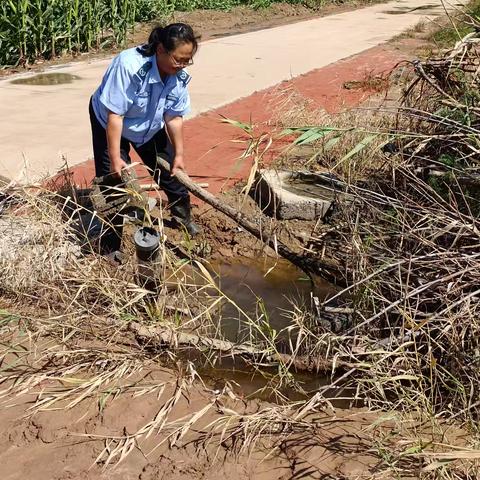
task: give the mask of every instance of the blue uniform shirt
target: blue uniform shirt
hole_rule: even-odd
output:
[[[108,115],[108,110],[124,117],[122,136],[133,143],[140,145],[150,140],[158,131],[164,127],[164,113],[173,116],[185,116],[190,110],[190,100],[187,87],[190,77],[183,69],[175,75],[170,75],[162,82],[158,69],[155,56],[145,58],[135,47],[122,52],[114,58],[104,76],[100,86],[93,95],[92,102],[94,111],[99,122],[106,128]]]

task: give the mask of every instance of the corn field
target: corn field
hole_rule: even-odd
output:
[[[38,58],[50,58],[63,53],[77,53],[101,46],[101,42],[107,39],[115,44],[121,44],[125,41],[128,30],[137,19],[138,10],[147,0],[1,0],[0,5],[0,64],[4,66],[26,64]]]
[[[0,0],[0,68],[21,65],[25,66],[39,59],[49,59],[62,54],[74,54],[104,47],[125,45],[129,29],[134,28],[135,22],[165,20],[175,11],[189,11],[197,9],[208,9],[227,10],[240,5],[246,5],[255,9],[267,7],[278,0]],[[304,3],[311,8],[319,8],[329,3],[355,2],[359,0],[305,0],[287,0],[288,3]],[[369,3],[373,0],[360,0],[361,3]]]
[[[137,22],[163,19],[171,14],[174,10],[187,11],[198,8],[209,9],[227,9],[242,3],[256,5],[254,0],[155,0],[0,0],[0,67],[26,65],[38,59],[47,59],[64,54],[75,54],[106,46],[123,46],[126,42],[128,32]]]

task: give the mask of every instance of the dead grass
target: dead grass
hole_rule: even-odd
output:
[[[349,287],[327,301],[326,305],[342,299],[353,312],[349,326],[339,335],[305,313],[292,327],[296,353],[351,362],[352,368],[335,372],[341,388],[351,387],[370,408],[408,419],[415,412],[415,428],[428,423],[432,429],[427,440],[407,441],[400,432],[390,450],[384,448],[385,438],[376,444],[377,452],[384,460],[379,478],[408,475],[418,478],[472,478],[478,477],[478,418],[480,413],[478,340],[480,332],[478,274],[480,270],[480,236],[478,193],[479,183],[478,154],[478,73],[480,54],[478,35],[472,32],[443,55],[413,64],[400,109],[357,112],[329,118],[320,111],[308,116],[294,108],[278,122],[282,130],[281,136],[293,139],[293,145],[276,166],[333,173],[351,196],[351,203],[340,204],[326,225],[318,225],[308,244],[308,254],[335,259],[344,266]],[[466,445],[447,445],[435,435],[445,431],[445,422],[468,429],[471,434]],[[456,459],[447,466],[441,460]]]

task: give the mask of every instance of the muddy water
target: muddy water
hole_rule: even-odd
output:
[[[255,259],[239,258],[227,261],[218,261],[210,263],[208,269],[225,298],[220,309],[215,315],[223,337],[233,342],[244,343],[254,339],[264,340],[263,334],[271,335],[274,329],[276,333],[275,344],[279,350],[287,352],[288,338],[295,338],[296,329],[287,332],[286,328],[292,325],[292,311],[296,308],[299,313],[311,310],[312,295],[318,297],[321,301],[339,291],[336,287],[322,280],[316,280],[315,284],[300,270],[285,260],[260,257]],[[215,358],[214,368],[200,361],[196,365],[203,378],[212,386],[221,389],[227,380],[238,393],[247,397],[274,401],[278,399],[273,392],[273,387],[292,400],[302,398],[323,388],[325,396],[335,402],[337,406],[348,407],[350,400],[341,401],[341,397],[352,398],[353,393],[340,389],[326,389],[333,379],[323,374],[290,372],[297,383],[301,385],[304,393],[289,386],[278,385],[278,367],[269,368],[264,365],[261,371],[256,370],[239,357],[227,357]],[[201,285],[205,280],[198,271],[185,264],[185,277],[192,285]],[[183,351],[184,358],[195,362],[198,357],[198,351]],[[218,292],[212,289],[211,295],[217,296]]]
[[[288,385],[280,386],[274,377],[278,372],[273,369],[269,370],[265,368],[260,372],[248,367],[239,368],[237,361],[235,365],[230,359],[222,359],[221,364],[213,368],[200,368],[199,372],[202,377],[212,388],[222,390],[227,380],[236,393],[246,398],[277,402],[281,396],[293,401],[301,400],[314,394],[321,390],[325,398],[329,399],[335,407],[348,409],[352,404],[356,404],[353,400],[356,393],[350,388],[345,388],[341,385],[329,387],[333,380],[330,376],[291,372],[293,378],[297,385],[296,389]]]
[[[291,193],[302,196],[313,198],[320,200],[331,200],[333,195],[334,183],[335,179],[333,177],[331,185],[328,178],[312,174],[295,173],[289,178],[285,180],[282,185],[283,188]]]
[[[271,259],[240,259],[228,263],[219,262],[212,266],[218,275],[218,283],[221,290],[232,301],[224,304],[221,314],[221,328],[225,337],[232,341],[241,342],[249,338],[252,330],[248,325],[245,315],[257,324],[267,319],[270,327],[278,332],[292,324],[291,313],[295,304],[302,310],[309,310],[311,306],[311,295],[317,296],[321,301],[337,292],[336,287],[324,281],[317,281],[313,284],[304,273],[289,262],[282,259],[275,261]],[[231,383],[236,391],[245,396],[267,400],[273,400],[271,387],[276,382],[269,383],[278,372],[275,368],[257,372],[238,359],[222,358],[214,369],[204,368],[202,372],[215,386],[217,382],[220,389],[227,379]],[[332,379],[324,375],[292,372],[295,380],[301,387],[305,393],[287,387],[280,388],[282,395],[294,401],[323,388],[326,397],[332,399],[337,406],[348,407],[352,393],[341,388],[326,389]]]
[[[248,337],[249,333],[246,316],[257,322],[266,320],[272,329],[279,331],[291,325],[291,313],[295,305],[299,306],[303,309],[310,309],[311,303],[311,295],[317,296],[321,301],[335,293],[337,289],[327,282],[317,282],[313,286],[310,279],[300,270],[287,261],[282,259],[275,261],[271,259],[243,259],[239,261],[235,261],[227,263],[218,263],[213,266],[219,277],[219,286],[221,290],[231,301],[225,303],[222,309],[222,315],[221,326],[225,336],[232,341],[241,341]],[[243,312],[239,312],[239,307]]]
[[[242,258],[228,263],[219,262],[213,266],[218,275],[218,283],[221,290],[231,301],[224,304],[222,311],[221,328],[225,337],[234,342],[241,342],[248,339],[253,329],[247,325],[246,315],[258,325],[266,319],[270,327],[278,332],[292,324],[291,313],[295,305],[302,310],[309,310],[311,306],[311,295],[317,296],[321,301],[337,292],[335,287],[325,281],[316,281],[314,285],[304,273],[289,262],[282,259],[275,260],[259,258],[255,259]],[[223,358],[214,369],[204,369],[202,373],[210,378],[214,384],[217,380],[220,385],[228,379],[237,391],[246,396],[268,400],[273,400],[269,382],[278,372],[275,368],[256,372],[237,359]],[[295,380],[308,393],[315,392],[331,383],[331,379],[325,376],[308,373],[293,373]],[[335,404],[343,406],[349,404],[336,397],[351,397],[351,393],[335,389],[324,392],[326,396],[335,399]],[[290,388],[281,388],[282,394],[293,400],[303,398],[302,394]],[[287,334],[280,335],[278,339],[287,338]]]
[[[418,11],[431,10],[435,10],[437,9],[439,5],[433,4],[427,4],[425,5],[419,6],[414,8],[408,7],[396,7],[394,8],[396,9],[383,12],[383,13],[391,15],[394,15],[412,13]]]
[[[34,76],[12,80],[11,83],[17,85],[25,85],[46,86],[64,84],[69,84],[76,80],[81,79],[78,76],[66,73],[50,73],[46,74],[39,74]]]

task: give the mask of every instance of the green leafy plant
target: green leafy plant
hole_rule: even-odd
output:
[[[18,1],[8,0],[0,4],[0,65],[4,66],[26,64],[38,58],[50,58],[66,52],[72,54],[88,50],[99,46],[103,36],[108,31],[116,44],[124,44],[128,31],[137,19],[142,19],[137,7],[146,4],[146,0],[24,0]],[[149,2],[151,11],[159,6],[159,1]]]

